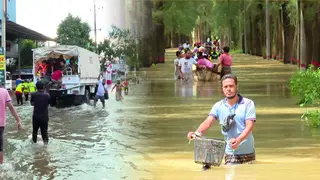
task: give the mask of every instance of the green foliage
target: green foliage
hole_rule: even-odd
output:
[[[119,57],[124,57],[127,65],[131,68],[135,66],[135,64],[138,68],[140,66],[140,62],[138,61],[137,54],[137,49],[136,42],[135,38],[130,31],[125,29],[121,29],[115,26],[112,26],[112,30],[109,34],[109,39],[107,39],[102,43],[98,45],[98,52],[99,54],[103,54],[104,58],[101,65],[104,69],[104,64],[106,60],[111,60],[114,58]]]
[[[298,8],[298,4],[297,0],[289,0],[288,4],[287,5],[286,10],[290,19],[290,23],[295,26],[296,25],[298,24],[299,16]]]
[[[308,69],[306,71],[296,72],[292,77],[290,81],[290,87],[291,91],[294,96],[297,96],[303,99],[300,103],[301,108],[302,107],[309,103],[318,102],[319,102],[320,96],[320,85],[319,87],[320,79],[320,69],[314,70],[314,68],[311,64]],[[320,110],[315,110],[317,111],[308,111],[301,117],[308,121],[309,125],[312,127],[319,127],[320,123]],[[318,109],[319,107],[319,103],[317,103]]]
[[[313,128],[317,128],[320,127],[320,112],[319,110],[309,111],[307,109],[306,113],[303,114],[301,118],[302,119],[306,121],[309,126]]]
[[[82,22],[81,18],[72,16],[70,13],[59,25],[57,31],[57,40],[60,44],[67,45],[76,45],[80,47],[87,48],[88,41],[89,43],[90,41],[90,37],[89,32],[90,34],[91,29],[88,23],[84,22]]]
[[[21,42],[21,49],[20,53],[21,66],[32,66],[33,64],[33,54],[32,49],[36,48],[36,45],[34,41],[32,40],[26,39]]]
[[[193,29],[196,25],[196,21],[198,17],[197,6],[197,1],[188,0],[184,1],[166,0],[168,1],[164,1],[164,5],[159,9],[154,9],[153,12],[153,18],[155,23],[158,23],[162,21],[165,25],[165,33],[173,32],[180,33],[185,35],[190,36]]]
[[[320,69],[314,70],[314,68],[311,64],[310,66],[306,71],[296,72],[292,77],[290,81],[290,87],[293,95],[295,96],[304,97],[305,101],[309,101],[316,100],[320,99],[320,85],[319,87],[320,81]]]

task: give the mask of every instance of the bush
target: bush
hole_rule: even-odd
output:
[[[300,118],[302,118],[306,120],[310,126],[315,128],[320,127],[320,108],[319,104],[320,94],[320,68],[316,69],[311,65],[310,65],[308,69],[305,71],[297,72],[291,77],[290,82],[290,88],[293,95],[296,96],[300,97],[302,99],[299,103],[301,107],[305,106],[307,104],[314,104],[314,102],[318,102],[316,104],[318,110],[310,111],[307,110],[305,114]]]

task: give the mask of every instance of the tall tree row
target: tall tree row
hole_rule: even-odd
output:
[[[150,66],[152,63],[164,61],[164,56],[165,48],[176,47],[181,43],[188,41],[192,44],[195,42],[205,42],[208,37],[215,39],[217,36],[221,41],[222,46],[228,45],[233,49],[241,49],[248,54],[276,59],[288,63],[296,64],[304,70],[310,63],[316,66],[320,66],[320,58],[319,45],[320,37],[319,33],[320,29],[320,1],[298,0],[215,0],[200,1],[188,0],[183,1],[171,0],[129,0],[125,2],[130,3],[130,11],[131,27],[136,33],[139,40],[139,46],[138,50],[139,56],[143,61],[143,66]]]

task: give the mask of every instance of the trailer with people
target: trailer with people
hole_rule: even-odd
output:
[[[69,45],[57,45],[59,46],[44,47],[38,48],[33,50],[33,60],[34,58],[33,68],[34,82],[41,81],[46,85],[46,91],[51,95],[51,106],[55,106],[56,104],[65,103],[75,105],[79,105],[83,103],[90,103],[90,99],[94,96],[96,89],[100,72],[100,62],[99,55],[86,49],[77,46]]]

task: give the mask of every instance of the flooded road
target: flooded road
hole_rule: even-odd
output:
[[[45,148],[39,145],[32,145],[28,137],[31,133],[31,120],[32,108],[28,105],[16,108],[23,119],[24,132],[17,133],[13,118],[9,116],[5,137],[5,163],[0,170],[0,179],[66,179],[115,180],[120,179],[139,180],[154,179],[169,180],[188,179],[192,180],[227,179],[318,179],[319,175],[318,171],[320,152],[320,130],[312,130],[299,120],[304,109],[296,105],[297,99],[291,97],[289,92],[285,87],[285,83],[294,71],[295,66],[281,64],[274,60],[269,61],[256,57],[241,55],[234,55],[234,64],[233,71],[239,78],[239,90],[241,94],[255,101],[257,109],[257,120],[254,130],[257,160],[257,164],[234,166],[221,166],[202,173],[200,165],[193,163],[193,141],[189,145],[185,135],[191,130],[195,130],[206,117],[214,103],[223,97],[220,82],[198,82],[191,86],[185,86],[173,80],[173,66],[174,52],[165,59],[171,58],[165,64],[161,64],[146,70],[148,79],[139,84],[131,86],[129,94],[122,103],[116,102],[114,94],[110,95],[110,100],[107,101],[107,108],[103,111],[100,103],[96,109],[87,105],[62,109],[50,108],[50,119],[49,128],[50,138],[49,146]],[[212,128],[207,132],[206,136],[218,138],[222,138],[218,125],[214,124]]]

